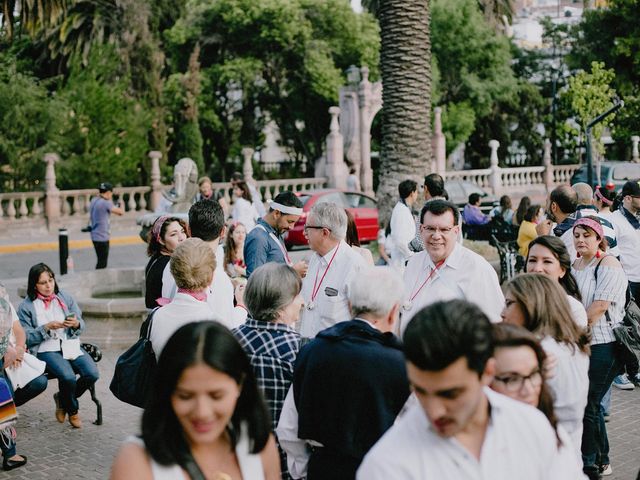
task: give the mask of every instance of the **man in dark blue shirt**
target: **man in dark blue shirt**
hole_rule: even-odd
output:
[[[256,225],[246,237],[244,249],[244,255],[248,277],[257,268],[265,263],[272,262],[286,263],[295,269],[303,278],[306,273],[307,264],[303,261],[293,264],[289,258],[281,235],[292,228],[303,213],[301,201],[292,191],[285,191],[277,195],[274,200],[269,203],[270,207],[268,213],[257,221]]]

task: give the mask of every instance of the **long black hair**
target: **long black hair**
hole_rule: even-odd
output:
[[[49,273],[54,280],[54,293],[57,294],[59,293],[59,289],[53,270],[47,265],[43,263],[38,263],[30,268],[28,276],[27,293],[28,298],[33,301],[37,298],[37,294],[36,285],[38,281],[41,274],[45,272]]]
[[[156,377],[150,393],[148,402],[142,417],[142,436],[147,450],[153,459],[163,465],[177,464],[184,465],[191,455],[186,437],[171,405],[171,397],[183,372],[189,367],[199,364],[204,364],[233,378],[242,389],[229,425],[227,428],[234,448],[242,428],[246,428],[251,453],[260,453],[267,443],[271,428],[271,420],[258,387],[251,365],[243,349],[228,329],[216,322],[204,321],[188,324],[177,330],[163,349],[158,361]]]
[[[565,274],[559,281],[560,285],[564,288],[565,292],[569,295],[580,301],[582,300],[581,293],[574,276],[571,272],[571,259],[565,244],[560,238],[549,235],[546,235],[537,237],[530,242],[527,257],[525,264],[525,272],[527,266],[529,257],[531,250],[534,245],[540,245],[548,249],[556,258],[559,262],[561,267],[565,270]]]

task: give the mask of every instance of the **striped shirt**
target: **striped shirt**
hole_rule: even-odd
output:
[[[600,265],[597,272],[598,277],[596,283],[595,269],[599,261],[595,259],[581,271],[572,267],[572,272],[577,282],[582,298],[582,302],[586,310],[595,301],[599,300],[611,302],[608,308],[609,321],[604,313],[601,318],[592,324],[591,330],[592,336],[591,345],[602,344],[616,341],[612,328],[624,318],[624,308],[627,285],[627,277],[622,268],[611,267]]]

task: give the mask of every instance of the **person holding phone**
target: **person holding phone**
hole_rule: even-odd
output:
[[[78,411],[78,398],[96,382],[99,377],[97,366],[91,357],[82,351],[80,344],[80,335],[85,327],[81,311],[72,296],[58,288],[53,271],[43,262],[31,267],[28,277],[27,296],[18,309],[18,316],[26,334],[26,343],[31,353],[46,363],[47,372],[58,379],[59,391],[54,396],[56,405],[55,418],[62,424],[68,414],[70,424],[75,428],[81,428],[82,424]]]

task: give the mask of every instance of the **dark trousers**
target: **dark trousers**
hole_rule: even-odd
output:
[[[359,466],[363,458],[358,459],[338,453],[334,451],[330,451],[325,448],[314,448],[309,459],[307,475],[307,480],[354,480]]]
[[[588,400],[583,421],[582,454],[585,473],[592,474],[597,472],[599,465],[609,464],[609,447],[607,433],[603,415],[600,405],[603,398],[615,377],[620,373],[622,366],[620,349],[616,341],[611,343],[592,345],[589,369],[589,385]]]
[[[109,252],[109,241],[93,241],[94,248],[97,256],[97,260],[96,269],[103,269],[107,267],[108,258]]]
[[[47,377],[44,374],[37,377],[21,388],[16,390],[11,383],[9,377],[5,376],[6,380],[13,392],[13,396],[16,406],[21,406],[37,396],[46,390],[48,383]]]

